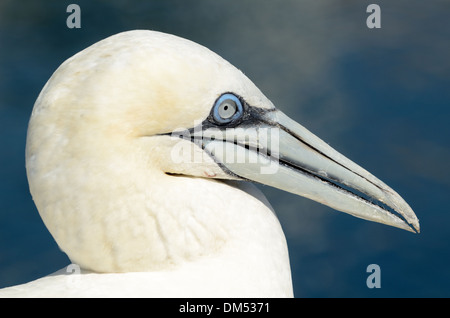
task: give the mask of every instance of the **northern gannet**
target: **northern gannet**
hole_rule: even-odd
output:
[[[78,276],[65,270],[29,283],[0,290],[0,296],[55,296],[236,297],[292,297],[293,291],[286,239],[275,213],[262,193],[250,181],[265,184],[309,198],[354,216],[419,233],[419,222],[409,205],[393,190],[374,176],[333,149],[327,144],[277,109],[241,71],[205,47],[177,36],[151,31],[137,30],[120,33],[100,41],[71,57],[58,68],[46,84],[35,103],[29,124],[26,149],[26,168],[31,193],[42,219],[59,246],[81,270]]]

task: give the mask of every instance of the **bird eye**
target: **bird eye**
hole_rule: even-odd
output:
[[[230,122],[242,116],[243,112],[243,107],[241,102],[238,97],[233,94],[229,93],[225,93],[216,101],[213,110],[213,116],[215,121],[220,124],[225,124]]]

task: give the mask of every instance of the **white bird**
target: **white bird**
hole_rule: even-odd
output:
[[[0,296],[77,297],[101,296],[188,297],[292,297],[293,292],[286,240],[278,219],[264,196],[250,181],[265,184],[306,197],[357,217],[419,232],[419,222],[411,208],[396,192],[365,170],[342,155],[277,109],[241,71],[203,46],[175,36],[151,31],[138,30],[117,34],[92,45],[64,62],[51,77],[36,100],[29,124],[26,151],[26,165],[31,194],[44,223],[60,247],[75,265],[51,275],[26,284],[3,289]]]

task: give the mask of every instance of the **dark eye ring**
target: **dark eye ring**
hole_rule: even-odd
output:
[[[242,103],[239,98],[235,95],[231,93],[225,93],[218,98],[214,105],[213,110],[213,116],[215,121],[219,124],[225,124],[233,121],[239,118],[243,115],[243,107]]]

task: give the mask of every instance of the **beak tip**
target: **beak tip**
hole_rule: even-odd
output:
[[[413,220],[408,220],[408,222],[404,221],[405,227],[405,229],[411,232],[416,234],[420,234],[420,226],[419,221],[416,216]]]
[[[420,232],[420,225],[419,220],[411,208],[410,209],[411,212],[408,215],[407,221],[409,222],[409,226],[415,231],[415,233],[419,234]]]
[[[416,224],[413,225],[414,228],[417,234],[420,234],[420,227],[418,219],[416,223]]]

